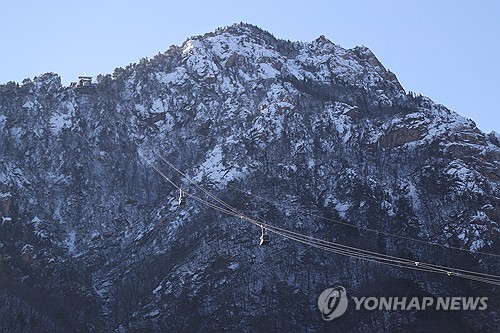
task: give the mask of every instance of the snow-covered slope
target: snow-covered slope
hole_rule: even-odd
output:
[[[0,226],[0,299],[7,305],[0,310],[0,327],[4,330],[145,332],[149,331],[329,331],[333,325],[323,321],[317,307],[317,297],[326,287],[341,284],[355,294],[463,296],[475,295],[492,297],[488,312],[444,312],[428,314],[428,318],[411,311],[348,313],[334,327],[351,331],[416,330],[494,331],[498,326],[498,289],[478,283],[393,268],[343,257],[274,237],[270,248],[257,247],[260,229],[187,198],[184,206],[177,206],[178,191],[157,173],[154,168],[192,194],[204,195],[159,158],[155,150],[198,183],[247,215],[270,224],[339,243],[433,263],[499,274],[498,259],[483,253],[499,253],[500,189],[500,146],[498,134],[483,134],[475,124],[425,97],[405,92],[394,74],[386,69],[367,47],[342,48],[322,36],[311,42],[282,41],[253,25],[239,24],[187,40],[154,57],[98,77],[92,88],[62,87],[59,76],[49,73],[24,82],[0,85],[0,198],[4,215],[13,220]],[[386,233],[434,243],[440,246],[390,236]]]

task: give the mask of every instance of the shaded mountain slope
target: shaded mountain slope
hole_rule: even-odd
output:
[[[0,86],[0,191],[5,205],[3,215],[13,218],[0,226],[0,298],[5,305],[0,311],[0,327],[5,331],[114,331],[119,332],[162,331],[328,331],[334,328],[357,332],[413,330],[495,331],[499,324],[498,287],[440,275],[400,269],[339,256],[274,236],[270,247],[257,247],[260,229],[187,198],[184,206],[177,206],[178,191],[153,169],[152,165],[191,194],[203,194],[153,153],[155,149],[198,183],[250,217],[297,232],[382,253],[499,275],[498,258],[483,253],[499,254],[500,186],[500,136],[482,133],[475,124],[427,98],[404,92],[395,75],[386,69],[366,46],[346,50],[322,36],[309,43],[283,41],[254,26],[239,24],[193,38],[154,57],[98,78],[93,87],[67,88],[56,74],[48,73],[19,84],[11,83]],[[317,297],[327,286],[344,285],[353,295],[452,296],[490,296],[488,311],[431,312],[403,311],[352,311],[330,323],[323,321],[317,307]],[[440,245],[432,245],[369,231],[380,231]]]

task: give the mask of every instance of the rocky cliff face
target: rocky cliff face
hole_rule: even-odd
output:
[[[204,195],[153,153],[155,149],[189,177],[248,216],[287,229],[339,243],[436,264],[499,274],[498,258],[483,253],[500,254],[500,136],[482,133],[475,124],[425,97],[406,93],[392,73],[365,46],[347,50],[322,37],[309,43],[282,41],[252,25],[240,24],[187,40],[182,46],[172,46],[166,52],[98,78],[92,87],[63,87],[59,76],[50,73],[19,83],[0,85],[0,201],[4,220],[0,228],[0,326],[4,332],[40,331],[62,332],[223,331],[328,331],[334,328],[356,332],[415,330],[494,331],[499,327],[498,287],[462,279],[392,267],[339,256],[273,235],[271,247],[258,247],[260,229],[188,198],[182,207],[177,204],[178,191],[154,170],[153,166],[189,193]],[[317,298],[325,288],[342,284],[352,295],[413,296],[490,296],[488,311],[351,311],[332,322],[324,322],[317,307]],[[388,235],[398,235],[441,245],[434,245]]]

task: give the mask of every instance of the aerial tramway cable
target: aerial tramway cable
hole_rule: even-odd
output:
[[[360,227],[356,225],[317,215],[298,209],[295,210],[313,217],[348,226],[356,228],[360,230],[372,232],[388,236],[427,244],[440,247],[458,250],[474,254],[474,253],[496,257],[500,257],[500,255],[496,254],[478,251],[473,252],[469,250],[452,246],[445,246],[436,243],[404,236],[364,227]],[[186,174],[181,171],[155,150],[156,155],[174,170],[186,179],[192,184],[216,201],[231,210],[235,210],[236,209],[215,196],[198,184]],[[233,186],[229,185],[228,186],[242,193],[258,198],[275,205],[284,207],[284,205],[270,201],[270,200],[241,190]]]
[[[447,245],[447,246],[433,242],[428,241],[391,233],[388,232],[357,225],[341,221],[327,217],[318,215],[302,209],[287,206],[281,203],[270,200],[269,199],[240,189],[236,187],[231,185],[226,185],[229,187],[241,193],[280,207],[291,209],[304,215],[307,215],[319,219],[347,226],[353,228],[355,228],[361,231],[366,231],[387,236],[415,242],[423,243],[442,248],[447,249],[459,250],[465,252],[472,254],[478,254],[491,256],[500,258],[500,254],[489,253],[481,251],[473,251],[466,249],[454,246]]]
[[[282,228],[247,217],[236,209],[202,187],[158,153],[155,151],[156,155],[178,173],[198,189],[204,193],[217,203],[216,204],[184,190],[170,179],[162,172],[158,168],[146,161],[159,174],[175,188],[183,193],[186,197],[191,198],[208,207],[229,215],[236,217],[265,229],[266,231],[303,244],[334,253],[350,257],[397,267],[427,272],[439,273],[494,285],[500,285],[500,276],[456,268],[449,267],[412,260],[389,255],[354,247],[328,241],[316,238]]]

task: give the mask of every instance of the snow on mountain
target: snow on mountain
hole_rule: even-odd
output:
[[[154,169],[191,194],[210,200],[205,194],[161,160],[155,150],[198,184],[252,218],[300,233],[381,253],[499,275],[496,256],[499,250],[500,192],[500,138],[497,133],[483,134],[473,122],[423,96],[408,93],[367,47],[344,49],[322,36],[311,42],[286,42],[253,25],[238,24],[195,37],[152,58],[115,70],[112,75],[99,75],[93,87],[63,87],[59,76],[50,72],[19,84],[11,83],[0,86],[0,195],[2,214],[13,220],[0,226],[0,298],[5,305],[0,312],[0,327],[7,331],[97,332],[192,331],[329,331],[333,328],[359,332],[378,330],[414,330],[495,331],[499,321],[498,289],[485,284],[365,262],[311,248],[274,235],[268,248],[257,247],[261,229],[188,198],[182,206],[178,206],[178,190]],[[317,308],[317,297],[325,288],[343,284],[353,295],[379,295],[491,296],[488,311],[429,312],[424,321],[419,313],[408,311],[348,313],[344,321],[324,322]]]

